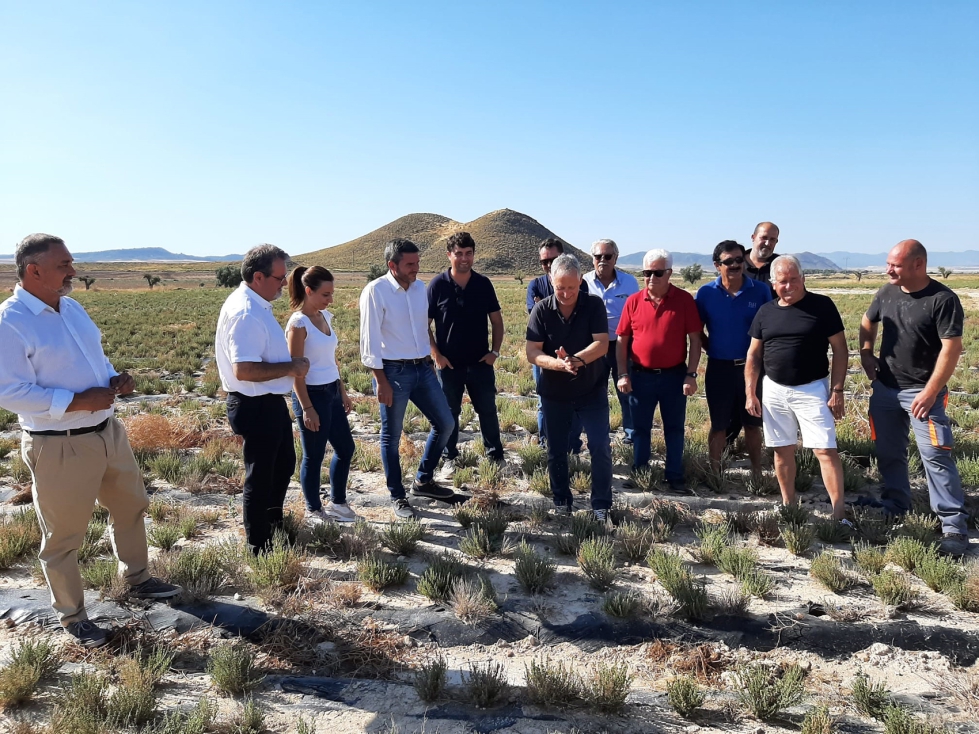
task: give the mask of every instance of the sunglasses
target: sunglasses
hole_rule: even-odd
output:
[[[658,278],[662,277],[672,269],[659,269],[657,270],[642,270],[644,278],[648,279],[653,277]]]
[[[612,261],[616,255],[613,254],[597,254],[593,256],[594,260],[599,261]]]
[[[739,265],[743,263],[745,259],[743,256],[738,256],[736,257],[719,261],[719,264],[729,267],[733,265]]]
[[[547,258],[542,260],[541,258],[540,263],[543,268],[549,268],[553,262],[557,258]]]

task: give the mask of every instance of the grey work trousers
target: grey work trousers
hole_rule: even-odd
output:
[[[881,500],[888,509],[897,513],[904,513],[911,509],[911,489],[908,471],[909,427],[913,427],[916,442],[926,475],[931,508],[940,517],[944,533],[968,534],[964,495],[958,471],[951,454],[953,440],[950,422],[945,410],[949,392],[945,388],[936,399],[925,420],[913,418],[910,412],[911,404],[921,389],[893,389],[875,379],[869,408],[872,437],[875,441],[879,469],[884,482]]]

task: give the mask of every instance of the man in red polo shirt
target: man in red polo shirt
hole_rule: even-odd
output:
[[[672,272],[672,254],[660,248],[647,252],[642,262],[645,288],[627,299],[617,330],[617,364],[621,366],[616,387],[628,395],[633,417],[634,472],[647,465],[650,457],[651,432],[655,408],[659,404],[666,447],[665,478],[672,492],[688,494],[684,479],[682,460],[687,396],[693,395],[697,389],[697,374],[702,348],[700,336],[702,325],[693,295],[669,283]]]

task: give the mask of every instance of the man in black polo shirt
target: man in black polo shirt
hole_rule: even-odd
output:
[[[497,412],[494,364],[500,353],[504,330],[501,308],[491,281],[473,270],[475,243],[469,232],[458,232],[447,238],[447,253],[451,268],[433,279],[427,287],[429,325],[434,322],[435,332],[429,332],[432,353],[437,366],[440,382],[454,420],[454,425],[444,452],[448,468],[458,455],[459,418],[464,391],[468,391],[474,409],[477,414],[486,454],[493,461],[504,462],[504,455]],[[492,326],[492,349],[489,348],[486,325],[487,316]]]
[[[773,222],[762,222],[757,224],[751,237],[752,248],[746,251],[745,255],[744,272],[747,277],[760,281],[772,286],[771,264],[775,257],[774,251],[779,239],[779,229]]]
[[[953,291],[927,276],[927,251],[918,240],[905,240],[891,249],[886,262],[889,283],[880,288],[860,325],[861,363],[874,388],[869,404],[872,436],[875,440],[880,471],[884,484],[880,503],[891,513],[903,514],[911,509],[911,489],[908,471],[909,426],[913,429],[927,480],[931,507],[942,521],[943,537],[939,550],[956,557],[968,552],[968,517],[961,481],[952,454],[952,429],[945,408],[948,397],[947,384],[961,355],[964,317],[961,303]],[[873,355],[878,327],[883,324],[879,359]]]
[[[568,454],[570,438],[567,429],[575,417],[579,418],[587,436],[592,470],[591,506],[597,520],[606,522],[612,502],[611,482],[612,471],[606,365],[604,360],[608,347],[608,330],[606,310],[603,300],[580,290],[581,265],[573,255],[563,254],[553,262],[550,273],[555,294],[535,303],[528,325],[526,350],[528,361],[541,369],[539,388],[547,433],[548,471],[554,502],[559,512],[571,514],[573,501],[569,481]]]

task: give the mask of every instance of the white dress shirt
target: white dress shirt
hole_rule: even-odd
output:
[[[30,430],[66,430],[97,425],[113,415],[113,407],[100,411],[66,411],[75,395],[93,387],[109,387],[109,380],[118,374],[104,355],[101,342],[101,332],[78,302],[68,297],[61,297],[58,312],[17,284],[12,297],[0,305],[0,406],[17,413],[21,427]]]
[[[407,290],[402,288],[389,270],[386,275],[371,282],[365,287],[360,296],[360,342],[362,363],[372,369],[383,369],[383,360],[419,359],[430,355],[430,345],[428,327],[428,303],[425,284],[416,279]]]
[[[593,270],[582,277],[587,286],[589,293],[600,297],[605,303],[608,321],[610,341],[615,341],[617,337],[616,330],[627,298],[640,290],[637,279],[630,274],[615,268],[615,278],[606,289],[597,276],[597,272]]]
[[[271,304],[243,283],[228,297],[222,307],[217,324],[215,343],[215,355],[223,389],[228,392],[235,392],[252,397],[268,394],[291,394],[294,379],[288,376],[262,382],[238,380],[234,374],[232,365],[236,363],[253,362],[283,363],[291,360],[284,332],[273,313]]]

